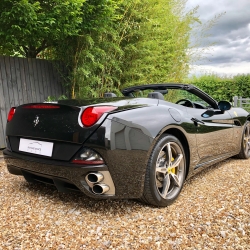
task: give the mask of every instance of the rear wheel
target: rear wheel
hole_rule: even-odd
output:
[[[166,135],[160,138],[152,151],[151,155],[148,162],[145,179],[144,187],[144,191],[142,199],[145,202],[149,204],[163,207],[172,204],[177,198],[181,191],[183,184],[185,180],[186,170],[186,164],[185,153],[181,143],[177,138],[171,135]]]
[[[238,158],[243,159],[248,159],[250,156],[250,122],[248,121],[245,125],[243,134],[241,144],[241,150],[239,154],[235,156]]]

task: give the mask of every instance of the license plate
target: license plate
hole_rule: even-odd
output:
[[[25,139],[21,138],[20,140],[19,147],[19,151],[26,152],[39,155],[52,157],[53,146],[53,143],[49,142],[46,142],[42,141]]]

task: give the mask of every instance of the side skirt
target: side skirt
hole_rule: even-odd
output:
[[[197,169],[210,166],[216,163],[229,158],[235,155],[237,155],[237,152],[235,153],[236,152],[232,153],[225,154],[219,157],[213,159],[206,162],[201,163],[196,165],[194,169],[194,170],[198,170]]]

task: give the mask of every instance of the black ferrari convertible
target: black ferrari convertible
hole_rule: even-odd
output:
[[[79,100],[65,100],[54,103],[34,103],[21,105],[10,110],[6,130],[6,138],[7,148],[3,151],[8,170],[11,174],[22,175],[29,182],[41,182],[54,185],[61,192],[81,191],[92,198],[135,198],[140,199],[149,204],[160,206],[170,205],[179,196],[185,180],[206,167],[233,156],[244,159],[250,158],[250,117],[248,112],[240,108],[231,108],[230,102],[222,101],[218,102],[199,89],[192,85],[184,84],[152,84],[127,88],[122,91],[123,97],[117,97],[112,93],[105,93],[104,98]]]

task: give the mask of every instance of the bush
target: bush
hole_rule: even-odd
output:
[[[213,97],[216,100],[226,100],[231,102],[234,96],[239,96],[247,98],[250,98],[250,74],[246,75],[238,75],[234,77],[230,78],[224,78],[214,75],[206,75],[199,77],[195,77],[195,76],[188,80],[188,82],[196,86]]]

